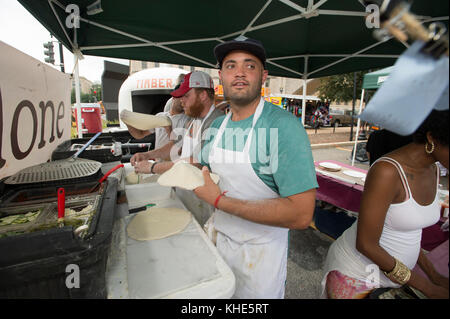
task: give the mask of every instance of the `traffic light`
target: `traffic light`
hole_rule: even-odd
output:
[[[43,45],[46,50],[44,50],[45,57],[46,55],[45,62],[53,64],[55,63],[54,54],[54,46],[52,42],[50,41],[43,44]]]

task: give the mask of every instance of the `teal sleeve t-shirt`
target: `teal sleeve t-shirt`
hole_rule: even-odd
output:
[[[309,139],[303,126],[294,115],[270,103],[265,102],[263,111],[255,126],[250,148],[250,154],[252,166],[256,174],[265,184],[282,197],[285,197],[304,192],[310,189],[318,187]],[[227,124],[227,134],[223,134],[218,147],[229,150],[242,151],[251,128],[254,115],[238,122],[229,120]],[[217,118],[203,136],[204,145],[198,159],[201,164],[209,167],[209,154],[215,137],[226,116],[222,116]]]

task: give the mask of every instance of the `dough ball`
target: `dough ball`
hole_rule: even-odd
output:
[[[132,172],[126,176],[126,180],[127,184],[138,184],[139,182],[139,178],[138,174],[134,173],[136,172]]]

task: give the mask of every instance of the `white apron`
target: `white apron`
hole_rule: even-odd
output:
[[[288,229],[255,223],[216,209],[213,216],[214,226],[218,232],[217,237],[217,249],[227,263],[232,269],[236,278],[236,289],[234,298],[284,298],[287,258]],[[209,157],[209,161],[212,172],[220,176],[219,185],[222,191],[229,191],[225,196],[245,200],[261,200],[281,197],[264,183],[254,172],[250,159],[249,151],[254,127],[264,108],[264,102],[262,98],[253,117],[252,129],[249,134],[242,152],[226,150],[217,146],[221,139],[232,113],[230,112],[224,120],[213,143]]]
[[[201,133],[202,127],[207,118],[211,115],[215,108],[214,103],[210,108],[210,109],[208,113],[202,121],[200,126],[196,132],[193,131],[193,134],[194,138],[193,138],[189,136],[189,132],[191,128],[196,120],[194,119],[191,123],[186,132],[183,138],[183,142],[182,149],[181,158],[187,158],[191,157],[198,146],[201,142]]]

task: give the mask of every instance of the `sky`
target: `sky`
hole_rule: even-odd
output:
[[[17,0],[0,0],[0,40],[17,49],[41,61],[45,59],[43,43],[47,42],[51,40],[50,34]],[[79,74],[82,76],[95,83],[100,83],[103,70],[104,60],[122,64],[129,65],[129,60],[97,57],[84,55],[84,59],[79,62]],[[66,73],[73,73],[74,67],[74,56],[70,51],[63,47],[64,64]],[[55,60],[55,64],[59,64],[59,46],[54,42]],[[60,70],[60,66],[53,66],[57,69]]]

